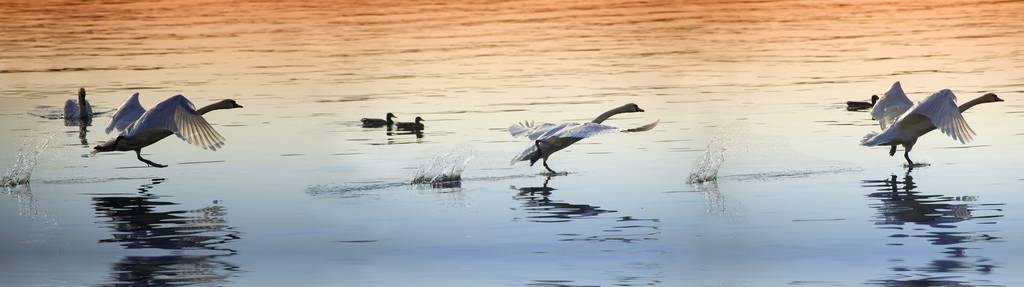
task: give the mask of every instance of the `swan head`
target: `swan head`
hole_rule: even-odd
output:
[[[89,154],[95,154],[99,152],[108,152],[117,150],[117,147],[123,137],[124,136],[120,135],[115,138],[100,145],[95,146],[93,151]]]
[[[984,95],[983,94],[982,98],[984,102],[1003,102],[1004,100],[998,97],[996,94],[992,93],[988,93]]]
[[[80,88],[78,92],[78,96],[79,102],[83,102],[85,98],[86,94],[86,92],[84,88]]]
[[[633,103],[630,103],[625,105],[620,108],[621,109],[626,113],[639,112],[644,112],[644,110],[640,108],[637,104]]]
[[[226,99],[219,101],[216,103],[209,105],[215,107],[214,109],[228,109],[243,108],[243,106],[239,105],[235,100],[231,99]]]

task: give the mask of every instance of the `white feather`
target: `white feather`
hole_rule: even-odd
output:
[[[900,82],[896,81],[891,87],[875,104],[871,111],[872,118],[879,122],[880,127],[883,131],[890,125],[897,121],[899,116],[903,114],[913,106],[913,102],[908,98],[902,89]]]
[[[139,93],[134,93],[124,102],[113,116],[111,122],[106,129],[105,132],[109,134],[115,130],[120,132],[125,130],[129,126],[140,118],[146,111],[139,102]]]
[[[165,100],[146,112],[136,121],[125,130],[125,136],[130,138],[154,130],[164,130],[169,131],[188,143],[207,149],[215,150],[223,145],[225,140],[196,110],[193,104],[183,96],[177,95]]]

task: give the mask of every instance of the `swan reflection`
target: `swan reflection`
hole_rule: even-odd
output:
[[[883,180],[864,180],[862,186],[875,189],[868,197],[877,201],[868,206],[876,209],[875,222],[881,228],[895,231],[888,237],[896,241],[924,239],[931,245],[940,246],[943,258],[930,261],[923,266],[914,267],[902,266],[906,261],[901,259],[891,260],[899,265],[890,268],[898,279],[873,280],[872,284],[886,286],[970,286],[963,282],[957,281],[961,276],[950,276],[950,273],[962,275],[967,274],[987,274],[999,267],[992,259],[982,256],[968,254],[969,250],[981,249],[979,243],[988,242],[1001,242],[1000,238],[991,234],[986,230],[970,230],[969,223],[995,224],[994,220],[1001,217],[1001,204],[979,204],[977,196],[949,196],[937,194],[929,194],[919,191],[913,177],[908,173],[901,179],[895,175]],[[905,243],[891,243],[890,246],[903,246]],[[914,225],[917,227],[903,227],[907,225]]]
[[[195,209],[164,210],[180,204],[160,199],[163,197],[149,193],[151,189],[162,183],[165,179],[152,179],[149,183],[141,185],[137,194],[115,195],[106,194],[92,198],[95,214],[110,231],[110,238],[100,239],[98,243],[116,243],[127,249],[144,249],[173,250],[172,255],[160,256],[126,256],[111,266],[112,272],[108,286],[151,286],[202,284],[219,283],[232,276],[240,268],[221,259],[235,255],[235,250],[222,246],[239,238],[239,233],[229,226],[225,220],[226,208],[218,204]]]

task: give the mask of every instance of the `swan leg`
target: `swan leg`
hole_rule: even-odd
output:
[[[890,156],[894,156],[894,155],[896,152],[897,147],[896,145],[892,145],[890,150],[889,153]]]
[[[141,149],[136,149],[135,151],[137,155],[137,159],[153,167],[162,168],[166,167],[166,165],[162,165],[143,158],[141,156]]]
[[[557,174],[557,172],[553,170],[548,166],[547,162],[547,158],[544,158],[543,161],[543,166],[552,174]]]
[[[904,156],[907,161],[908,165],[910,170],[912,170],[914,166],[914,164],[912,161],[909,156],[910,148],[906,148],[905,151]]]

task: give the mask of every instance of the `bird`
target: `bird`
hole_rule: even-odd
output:
[[[395,125],[398,130],[407,131],[421,131],[424,129],[424,125],[420,122],[425,120],[418,116],[415,118],[415,122],[397,122]]]
[[[885,95],[877,101],[870,112],[872,119],[878,121],[881,130],[885,130],[887,126],[893,123],[898,117],[902,115],[914,105],[912,101],[907,97],[903,90],[899,81],[895,81]]]
[[[373,118],[361,118],[362,127],[367,128],[377,128],[386,126],[390,128],[394,123],[392,118],[399,118],[390,112],[386,114],[385,119]]]
[[[80,88],[78,94],[77,100],[71,99],[66,100],[64,110],[64,120],[69,125],[80,125],[78,124],[86,125],[90,122],[93,115],[92,107],[85,98],[86,92],[84,88]]]
[[[222,100],[198,109],[185,97],[181,95],[173,96],[159,103],[149,110],[144,110],[138,101],[138,93],[129,97],[114,116],[110,126],[105,130],[109,133],[116,130],[121,132],[117,137],[95,147],[92,153],[116,151],[135,151],[137,159],[153,167],[161,168],[166,167],[141,157],[141,149],[155,143],[172,134],[189,143],[205,149],[215,150],[223,145],[225,139],[201,116],[212,110],[243,108],[235,100],[229,99]]]
[[[584,138],[612,131],[637,132],[651,130],[657,125],[658,121],[641,127],[625,130],[601,124],[605,120],[614,115],[624,113],[645,112],[638,105],[630,103],[615,108],[601,114],[591,122],[583,123],[570,123],[556,124],[550,123],[536,124],[532,122],[526,122],[518,123],[509,127],[509,133],[516,138],[524,136],[532,140],[534,144],[512,159],[511,164],[521,161],[530,161],[531,166],[541,159],[546,170],[552,174],[558,174],[547,163],[548,158],[554,153],[567,147]]]
[[[1004,101],[993,93],[987,93],[977,98],[958,106],[956,104],[956,98],[952,91],[943,89],[915,105],[897,119],[881,133],[871,132],[862,139],[861,144],[868,147],[886,145],[891,146],[889,154],[894,157],[897,145],[902,145],[905,151],[904,156],[910,169],[915,166],[914,162],[910,159],[909,154],[919,137],[935,129],[939,129],[943,133],[962,143],[970,142],[975,134],[962,116],[963,112],[978,104]]]
[[[847,101],[847,111],[855,111],[872,108],[875,104],[879,98],[877,95],[872,95],[870,102],[856,101]]]

